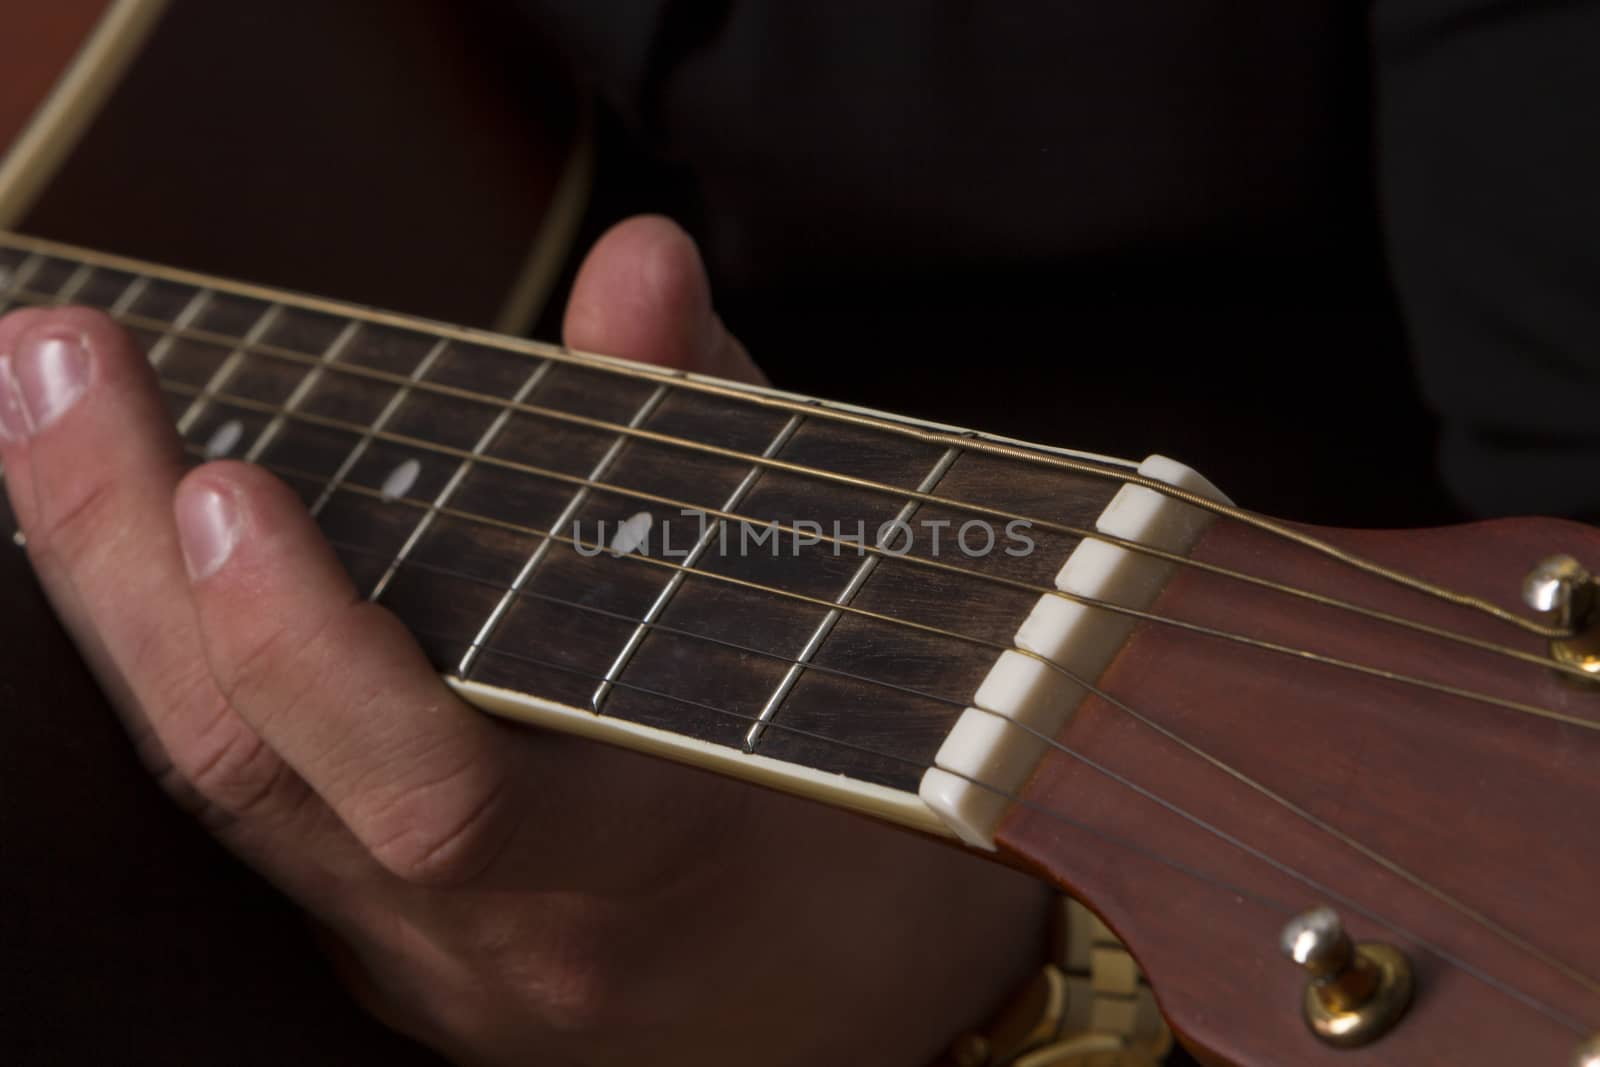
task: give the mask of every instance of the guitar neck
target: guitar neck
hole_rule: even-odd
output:
[[[969,783],[983,768],[953,767],[932,805],[917,794],[987,677],[1134,466],[796,396],[164,269],[11,235],[0,240],[0,306],[73,302],[107,309],[145,346],[192,459],[240,457],[272,469],[302,496],[364,593],[407,622],[443,676],[464,698],[493,713],[660,754],[933,832],[987,842],[962,826],[963,807],[990,805],[1022,781]]]

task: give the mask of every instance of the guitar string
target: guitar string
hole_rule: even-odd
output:
[[[491,343],[513,355],[575,364],[620,376],[670,383],[684,389],[723,396],[796,413],[860,425],[946,447],[956,447],[1135,484],[1292,541],[1345,564],[1456,605],[1476,610],[1539,636],[1554,639],[1573,636],[1568,630],[1527,619],[1480,598],[1464,595],[1366,559],[1270,519],[1099,461],[1069,458],[967,434],[917,428],[898,421],[814,401],[767,394],[682,372],[619,361],[605,361],[545,346],[447,328],[439,324],[337,304],[335,314],[347,319],[399,322],[410,329],[441,337],[463,332],[479,343]],[[171,278],[192,285],[195,277],[181,272],[13,236],[13,247],[25,249],[32,244],[36,255],[44,255],[49,247],[85,263],[99,263],[115,269]],[[219,279],[204,279],[215,288],[237,292],[256,300],[265,299],[257,289]],[[328,302],[287,294],[272,294],[307,308],[329,307]],[[499,398],[485,397],[482,402],[504,404]]]
[[[1098,689],[1071,671],[1033,653],[974,636],[853,607],[854,613],[1002,652],[1012,650],[1023,653],[1093,693],[1143,725],[1159,733],[1301,819],[1443,903],[1502,940],[1594,992],[1600,992],[1600,984],[1412,872],[1322,820],[1176,733]],[[728,582],[775,596],[826,606],[831,602],[744,580],[689,568],[666,561],[631,554],[625,557]],[[551,532],[522,530],[574,545],[587,545],[601,551],[604,547]],[[318,481],[317,475],[288,468],[279,472],[305,480]],[[385,499],[380,493],[352,483],[344,487],[353,492]],[[1058,742],[1017,723],[1051,747],[1061,747]],[[421,505],[404,497],[391,502]],[[977,706],[977,710],[996,716],[1000,713]]]
[[[243,347],[249,352],[390,385],[409,385],[415,391],[465,399],[501,410],[511,410],[604,431],[611,434],[692,450],[756,466],[957,510],[1024,522],[1032,527],[1086,539],[1098,539],[1128,551],[1242,582],[1556,671],[1580,680],[1593,681],[1593,676],[1581,668],[1538,654],[1301,588],[1163,550],[1111,534],[927,492],[921,492],[842,473],[724,447],[522,401],[505,401],[466,389],[429,382],[353,364],[326,364],[319,359],[258,342]],[[166,334],[224,344],[230,338],[186,327]],[[194,395],[236,403],[243,398],[219,390],[202,389]],[[428,439],[395,435],[391,440],[438,452]],[[164,323],[124,314],[125,323],[160,330]],[[259,409],[280,415],[276,405]],[[479,458],[495,466],[495,456]],[[527,473],[550,473],[529,467]]]
[[[1474,648],[1537,665],[1579,680],[1593,681],[1593,675],[1579,667],[1541,655],[1450,630],[1184,556],[1097,531],[1022,515],[1000,509],[906,489],[844,474],[744,452],[522,402],[509,402],[469,390],[423,381],[354,364],[331,363],[262,342],[243,346],[251,353],[330,370],[345,375],[471,400],[502,410],[513,410],[693,450],[882,493],[966,511],[1026,522],[1032,526],[1086,539],[1093,538],[1179,566],[1190,567]],[[126,313],[117,317],[127,325],[161,332],[163,336],[237,345],[237,339],[193,328],[178,328],[158,320]],[[194,396],[238,404],[244,399],[220,390],[198,389]],[[440,451],[433,442],[394,434],[392,439],[415,447]],[[19,298],[40,303],[57,303],[53,297],[23,289],[16,292]],[[986,580],[993,580],[988,573],[958,568]],[[275,405],[258,408],[282,416]],[[1175,487],[1166,486],[1166,495],[1176,497]],[[552,475],[532,467],[523,472]],[[338,427],[353,432],[354,423]],[[496,457],[479,457],[492,465]],[[1552,628],[1550,634],[1566,633]]]
[[[1112,538],[1084,528],[1019,514],[1001,508],[909,489],[820,468],[522,401],[517,402],[460,387],[421,381],[417,390],[603,431],[871,491],[1003,519],[1024,521],[1038,527],[1074,536]],[[1364,559],[1295,530],[1169,484],[1104,465],[1087,464],[1073,471],[1134,484],[1260,529],[1376,575],[1461,606],[1484,611],[1539,636],[1552,639],[1573,636],[1569,630],[1526,619],[1489,602],[1447,590]],[[126,313],[122,319],[129,324],[211,344],[239,344],[236,338],[188,327],[174,330],[171,324]],[[336,364],[332,369],[346,375],[398,386],[410,380],[405,376],[355,364]],[[320,363],[315,357],[258,341],[246,347],[247,351],[310,367]],[[980,438],[946,433],[931,441],[948,447],[993,454]],[[1296,588],[1217,567],[1215,571],[1291,593],[1304,593]],[[1024,461],[1044,462],[1061,458],[1014,448],[1007,456]],[[789,408],[796,413],[831,418],[832,412],[814,405],[792,403]],[[1401,619],[1324,597],[1325,602],[1396,622]],[[1482,641],[1482,646],[1513,655],[1530,655]],[[1145,551],[1137,542],[1121,542],[1130,551]],[[1179,555],[1171,559],[1183,565],[1197,565]],[[745,394],[731,389],[727,395],[744,399]],[[1451,634],[1451,638],[1471,642],[1477,639]],[[1589,677],[1575,668],[1569,668],[1578,677]],[[909,428],[895,426],[896,432],[907,433]]]
[[[1097,772],[1350,911],[1363,916],[1446,963],[1581,1036],[1589,1032],[1581,1022],[1412,931],[1342,893],[1309,876],[1053,738],[980,705],[975,709],[1018,727]],[[1059,809],[1020,796],[963,773],[946,771],[984,790],[1172,868],[1224,891],[1235,892],[1284,917],[1293,914],[1293,909],[1282,902],[1238,885],[1074,818]],[[769,728],[905,765],[922,773],[935,765],[809,730],[775,719],[769,721]],[[613,681],[618,688],[685,705],[747,723],[757,721],[756,716],[624,680]],[[600,674],[500,647],[486,647],[484,653],[598,682]],[[912,693],[965,709],[968,703],[809,663],[808,668]],[[751,648],[650,622],[648,627],[790,663],[787,657],[765,650]],[[412,560],[408,565],[499,588],[495,582]],[[555,597],[525,592],[541,599],[634,622],[630,617]],[[418,636],[458,645],[461,640],[423,627],[411,627]],[[358,546],[335,543],[339,547],[386,559],[386,554]],[[1089,687],[1103,700],[1127,711],[1127,706],[1096,687]],[[1525,951],[1532,946],[1516,945]]]
[[[1160,490],[1163,488],[1160,484],[1158,484],[1154,486],[1151,487]],[[1173,494],[1168,494],[1171,495]],[[1203,503],[1202,501],[1201,503]]]
[[[971,435],[916,428],[890,420],[800,400],[748,391],[736,386],[654,368],[620,366],[559,351],[530,351],[501,342],[500,348],[515,355],[567,362],[614,374],[670,383],[685,389],[719,395],[800,414],[861,425],[932,444],[1005,457],[1138,486],[1269,533],[1357,569],[1460,607],[1478,611],[1522,630],[1551,640],[1574,636],[1569,629],[1530,620],[1481,598],[1457,592],[1367,559],[1274,520],[1109,464],[1045,453]],[[188,328],[173,332],[172,324],[130,315],[126,320],[181,337],[237,345],[239,339]],[[250,350],[288,360],[308,360],[312,357],[273,345],[252,345]],[[448,393],[503,408],[507,406],[503,399],[445,386]],[[17,298],[42,303],[58,302],[48,295],[17,288]],[[357,319],[381,317],[361,308],[344,308],[344,317]],[[439,324],[413,323],[410,328],[440,333]],[[934,500],[938,503],[973,511],[974,505]],[[145,266],[146,274],[179,274]],[[249,287],[224,284],[218,287],[242,291]],[[73,250],[81,261],[91,261],[85,253]],[[561,417],[570,413],[543,412],[548,417]],[[680,439],[674,443],[691,447],[693,443]],[[980,509],[993,514],[1005,514],[995,509]],[[397,377],[383,372],[372,372],[378,376]],[[303,299],[295,301],[303,305],[313,302]],[[742,457],[756,462],[763,457]]]
[[[1136,609],[1095,598],[951,564],[921,556],[892,553],[885,548],[774,523],[767,524],[779,530],[852,547],[928,569],[958,574],[979,581],[1063,600],[1284,655],[1301,658],[1351,672],[1382,677],[1398,683],[1450,695],[1521,714],[1551,720],[1584,729],[1600,731],[1599,721],[1419,677],[1355,663],[1347,660]],[[506,459],[479,454],[388,431],[380,431],[371,435],[377,440],[507,470],[670,507],[687,509],[736,522],[758,522],[752,516],[699,505],[686,501]],[[276,414],[280,409],[275,405],[219,390],[208,390],[161,378],[161,389],[184,396],[204,396],[241,409]],[[288,413],[289,420],[351,433],[369,430],[357,423],[301,411]],[[537,528],[511,523],[510,527],[544,536]],[[463,517],[483,521],[489,517],[466,512]]]

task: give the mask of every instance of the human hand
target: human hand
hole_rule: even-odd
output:
[[[360,598],[293,493],[259,468],[224,461],[184,474],[181,451],[145,361],[115,325],[94,312],[26,310],[0,319],[0,441],[9,492],[41,581],[162,785],[231,848],[295,899],[321,928],[341,976],[364,1005],[395,1027],[464,1062],[571,1064],[921,1064],[959,1028],[980,1021],[1041,955],[1046,893],[1036,883],[938,844],[811,804],[615,749],[491,720],[455,699],[392,614]],[[635,219],[606,235],[583,266],[566,317],[571,346],[744,379],[759,373],[714,315],[698,255],[680,230],[661,219]]]

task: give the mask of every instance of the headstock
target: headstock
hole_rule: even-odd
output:
[[[1003,850],[1060,880],[1102,914],[1144,964],[1174,1028],[1209,1061],[1247,1065],[1567,1065],[1600,1025],[1600,926],[1593,913],[1600,855],[1593,767],[1600,763],[1600,687],[1554,667],[1549,639],[1476,610],[1430,597],[1240,522],[1218,521],[1191,556],[1217,569],[1182,568],[1119,656],[1034,775],[998,835]],[[1307,531],[1347,551],[1541,622],[1522,600],[1524,579],[1546,558],[1563,553],[1591,570],[1600,565],[1600,530],[1555,520],[1515,520],[1415,532]],[[1307,975],[1281,954],[1281,934],[1294,916],[1324,905],[1338,913],[1354,942],[1386,945],[1407,961],[1416,985],[1407,1010],[1371,1042],[1344,1049],[1318,1039],[1306,1023]],[[1547,624],[1591,594],[1576,571],[1563,565],[1529,581]],[[1325,926],[1322,968],[1356,993],[1373,975],[1354,976]],[[1589,631],[1554,647],[1588,647]],[[1257,585],[1228,578],[1229,570],[1266,579]],[[1357,604],[1357,613],[1316,598]]]

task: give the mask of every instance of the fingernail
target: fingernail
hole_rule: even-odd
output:
[[[27,436],[27,422],[22,403],[20,388],[12,372],[11,359],[0,355],[0,443],[10,444],[19,442]]]
[[[191,581],[200,581],[217,572],[228,560],[238,539],[237,511],[232,499],[226,492],[207,486],[199,486],[180,493],[175,508],[180,544]]]
[[[74,405],[87,387],[90,367],[89,355],[80,334],[55,329],[23,333],[12,356],[13,386],[19,391],[27,433],[36,433],[52,424]]]

